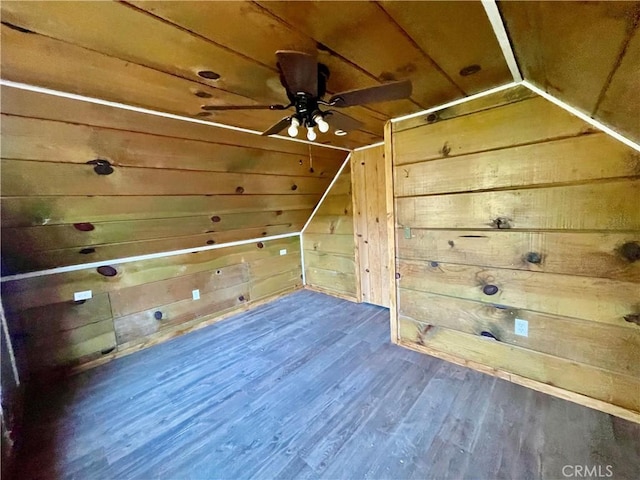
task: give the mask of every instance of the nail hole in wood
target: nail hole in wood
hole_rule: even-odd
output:
[[[484,294],[489,295],[495,295],[497,292],[498,294],[499,289],[497,286],[493,285],[485,285],[482,290]]]
[[[238,300],[242,302],[243,301],[245,301],[245,297],[242,295],[238,297]]]
[[[266,230],[265,232],[264,230],[262,233],[262,236],[266,236],[267,234]]]
[[[396,279],[400,279],[401,277],[401,275],[398,271],[395,275],[395,276]]]
[[[117,271],[114,267],[110,266],[101,266],[96,269],[98,273],[104,276],[108,277],[112,277],[117,275]]]
[[[219,275],[222,273],[221,270],[216,270],[216,274]]]
[[[95,253],[95,248],[83,248],[78,252],[81,254],[90,254]]]
[[[79,223],[74,223],[73,225],[76,230],[82,231],[84,232],[93,231],[95,228],[93,224],[88,222],[83,222]]]
[[[264,245],[262,242],[258,242],[257,245],[258,248],[261,249],[265,246]]]
[[[154,312],[154,318],[157,320],[161,320],[163,317],[163,313],[161,311],[158,311]]]
[[[221,221],[221,217],[216,215],[217,216],[212,216],[211,219],[212,222],[216,223]]]
[[[203,70],[198,72],[198,76],[210,80],[217,80],[221,77],[220,76],[219,74],[209,70]]]

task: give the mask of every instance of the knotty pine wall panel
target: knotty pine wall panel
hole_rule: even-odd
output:
[[[1,155],[2,259],[3,275],[174,250],[185,249],[299,231],[331,181],[347,152],[264,137],[209,126],[153,116],[130,111],[6,87],[2,89]],[[108,163],[105,173],[92,163],[99,160]]]
[[[10,323],[10,330],[20,357],[25,359],[22,368],[31,375],[47,375],[54,371],[72,368],[84,368],[165,340],[216,321],[224,317],[301,287],[300,239],[295,236],[287,238],[117,265],[113,265],[115,276],[105,278],[94,268],[3,282],[2,295]],[[73,292],[91,290],[94,296],[87,301],[73,302]],[[192,300],[192,291],[198,289],[200,300]]]
[[[439,112],[436,116],[394,123],[389,141],[393,156],[396,272],[397,332],[399,344],[640,422],[640,317],[640,158],[640,154],[600,132],[546,100],[507,91],[493,97],[495,107],[491,108],[486,99]],[[515,335],[515,319],[528,321],[528,336]]]
[[[358,277],[354,236],[351,166],[347,164],[303,234],[303,243],[305,260],[304,264],[307,285],[313,288],[346,298],[355,301],[360,301],[360,285]]]

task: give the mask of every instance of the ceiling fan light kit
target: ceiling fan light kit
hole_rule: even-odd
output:
[[[332,109],[322,111],[320,106],[339,108],[343,108],[371,103],[403,99],[410,97],[412,89],[411,82],[407,80],[394,82],[348,91],[333,95],[328,102],[324,98],[330,73],[328,66],[317,62],[316,56],[301,52],[280,50],[276,52],[277,64],[280,74],[280,81],[284,88],[289,101],[288,105],[275,104],[271,105],[207,105],[202,107],[204,111],[245,110],[259,109],[284,110],[294,107],[295,113],[282,119],[263,132],[263,136],[276,134],[285,129],[290,137],[297,137],[301,126],[307,129],[307,139],[314,142],[317,138],[316,127],[321,134],[328,133],[333,126],[335,135],[344,136],[350,131],[363,127],[360,121]]]

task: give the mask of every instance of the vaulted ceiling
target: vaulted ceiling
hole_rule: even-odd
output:
[[[283,103],[286,99],[276,67],[275,50],[290,49],[313,53],[330,68],[329,89],[332,93],[380,84],[386,81],[408,79],[414,83],[411,99],[347,108],[343,112],[363,122],[363,128],[340,139],[331,133],[319,136],[317,141],[352,148],[381,141],[386,119],[431,107],[511,81],[511,76],[481,2],[166,2],[2,2],[2,76],[6,79],[153,109],[262,131],[283,117],[282,112],[266,111],[203,112],[202,105]],[[211,81],[197,74],[208,70],[220,76]],[[482,69],[466,77],[464,68],[477,65]]]
[[[2,78],[261,131],[282,118],[282,111],[205,112],[201,106],[233,104],[249,105],[287,102],[276,68],[275,50],[291,49],[315,54],[330,70],[329,93],[376,85],[392,80],[410,79],[414,85],[411,99],[348,108],[344,111],[364,123],[361,129],[341,138],[330,133],[319,136],[318,142],[351,148],[381,141],[384,122],[392,117],[412,113],[506,83],[513,80],[486,14],[480,1],[304,1],[214,1],[38,2],[2,1]],[[638,89],[640,85],[640,36],[638,29],[640,2],[528,2],[511,1],[498,4],[524,78],[633,138],[640,138]],[[220,78],[213,80],[198,75],[205,70]]]

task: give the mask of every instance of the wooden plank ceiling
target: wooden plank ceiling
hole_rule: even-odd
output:
[[[408,79],[413,81],[412,99],[348,108],[344,111],[364,123],[362,129],[340,138],[330,133],[319,135],[318,142],[351,148],[381,141],[386,119],[434,106],[509,82],[511,78],[481,2],[145,2],[6,2],[2,2],[2,78],[187,116],[196,116],[222,123],[263,131],[282,117],[282,112],[264,111],[203,112],[202,105],[281,103],[286,100],[275,64],[275,50],[291,49],[313,53],[330,69],[329,89],[331,93],[380,84],[386,81]],[[480,65],[480,71],[466,77],[459,72],[472,65]],[[202,70],[218,73],[219,80],[209,80],[198,75]]]
[[[535,2],[503,1],[498,4],[513,45],[520,68],[524,77],[544,90],[606,124],[635,141],[640,141],[640,10],[640,2],[622,1],[580,2]]]

